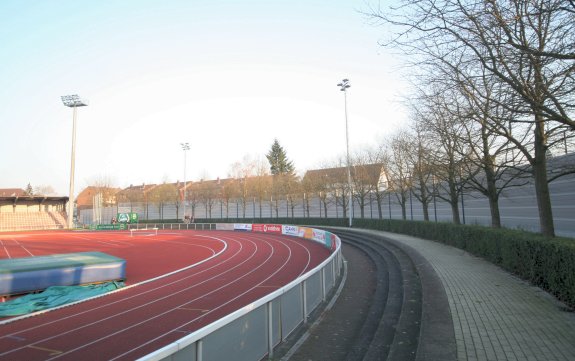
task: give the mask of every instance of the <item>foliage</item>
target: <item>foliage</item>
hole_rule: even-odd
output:
[[[280,144],[278,140],[274,138],[274,142],[270,150],[266,155],[270,165],[270,170],[272,175],[294,174],[295,168],[292,162],[288,160],[286,152]]]
[[[25,194],[28,196],[33,196],[34,194],[33,188],[32,187],[30,183],[28,183],[26,188],[25,190]]]
[[[475,255],[483,258],[511,272],[548,291],[567,304],[575,307],[575,240],[558,237],[551,239],[538,234],[516,230],[489,228],[481,226],[463,225],[457,225],[450,223],[436,223],[420,221],[379,220],[355,219],[354,223],[357,227],[373,229],[405,234],[438,241],[465,250]]]

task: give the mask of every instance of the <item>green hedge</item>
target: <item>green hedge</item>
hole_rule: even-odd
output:
[[[354,227],[374,229],[405,234],[441,242],[467,251],[475,255],[483,258],[509,271],[554,294],[557,298],[571,306],[575,306],[575,239],[557,238],[550,239],[538,234],[517,230],[488,228],[483,226],[463,225],[456,225],[449,223],[439,223],[416,221],[354,219]]]

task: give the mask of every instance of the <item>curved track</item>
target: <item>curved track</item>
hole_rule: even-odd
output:
[[[127,233],[59,233],[64,239],[60,243],[52,240],[50,244],[64,244],[68,253],[89,247],[128,259],[128,280],[138,285],[82,303],[0,325],[0,360],[87,360],[96,359],[117,360],[138,358],[170,343],[238,309],[283,286],[317,265],[327,257],[329,252],[319,244],[291,237],[267,234],[208,231],[161,232],[156,236],[145,235],[130,237]],[[35,255],[43,249],[40,240],[46,233],[36,235],[26,234],[9,237],[2,235],[3,245],[9,244],[13,253],[20,247]],[[142,282],[151,278],[155,280],[148,282]],[[198,251],[203,257],[197,257]],[[169,274],[160,278],[161,274]]]

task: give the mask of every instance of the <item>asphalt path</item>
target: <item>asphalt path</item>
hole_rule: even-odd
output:
[[[38,255],[53,252],[54,243],[66,246],[66,252],[76,252],[88,247],[127,259],[131,286],[111,294],[71,306],[6,323],[0,325],[0,360],[125,360],[138,358],[179,339],[283,286],[319,264],[329,255],[329,251],[317,243],[286,236],[265,234],[209,231],[171,231],[150,235],[144,234],[132,237],[127,232],[81,233],[53,233],[46,237],[46,233],[2,235],[1,239],[12,257],[18,252]],[[204,256],[200,261],[194,252],[203,252]],[[162,269],[161,274],[153,270]]]

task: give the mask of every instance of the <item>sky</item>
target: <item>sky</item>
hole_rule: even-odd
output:
[[[401,76],[400,59],[377,43],[385,37],[386,30],[364,16],[370,2],[343,0],[157,1],[139,0],[2,0],[0,6],[0,188],[25,188],[27,184],[52,187],[57,195],[67,195],[70,176],[73,111],[61,103],[60,95],[77,94],[89,101],[89,106],[78,108],[76,137],[75,194],[86,186],[105,180],[113,186],[123,188],[130,185],[183,181],[185,167],[187,180],[226,178],[230,173],[232,164],[248,158],[264,160],[276,137],[299,173],[325,166],[344,156],[346,147],[344,95],[336,85],[345,77],[350,81],[347,98],[350,149],[352,153],[374,146],[406,122],[406,116],[397,95],[405,86]],[[180,144],[184,141],[191,145],[185,157]]]

